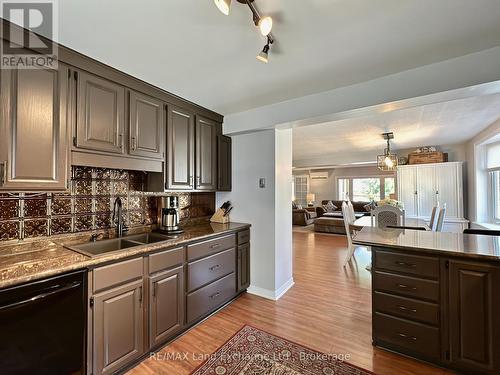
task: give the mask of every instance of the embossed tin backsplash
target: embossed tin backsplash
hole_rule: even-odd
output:
[[[156,223],[157,211],[157,201],[159,197],[167,195],[179,195],[181,221],[194,218],[210,215],[214,212],[215,204],[215,193],[149,193],[145,191],[146,174],[139,171],[116,170],[100,168],[80,167],[73,167],[71,185],[69,191],[64,193],[0,193],[0,241],[40,237],[101,229],[107,229],[113,226],[112,219],[112,207],[115,197],[121,197],[123,204],[123,217],[127,226],[150,225]]]

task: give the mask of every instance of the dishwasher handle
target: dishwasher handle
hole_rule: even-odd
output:
[[[0,312],[6,310],[16,308],[25,305],[29,303],[35,302],[60,293],[79,287],[82,282],[76,281],[66,285],[53,291],[43,293],[27,299],[2,306],[0,306]]]

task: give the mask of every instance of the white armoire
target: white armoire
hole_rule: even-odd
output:
[[[398,198],[404,205],[406,216],[416,218],[429,219],[432,211],[433,207],[439,203],[442,208],[445,203],[447,208],[443,230],[449,232],[461,232],[469,226],[469,221],[464,218],[464,177],[463,173],[464,167],[464,162],[448,162],[444,163],[410,165],[398,166],[397,175]]]

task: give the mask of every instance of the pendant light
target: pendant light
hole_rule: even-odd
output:
[[[266,45],[265,45],[263,49],[256,57],[259,61],[266,63],[268,63],[268,55],[270,48],[270,44],[271,44],[275,41],[268,36]]]
[[[380,170],[387,171],[393,171],[397,169],[398,163],[398,159],[397,155],[391,152],[390,144],[390,140],[394,138],[394,134],[391,132],[382,134],[383,138],[387,141],[387,148],[385,149],[383,154],[377,156],[377,165]]]
[[[214,2],[218,9],[225,15],[229,15],[230,12],[231,0],[214,0]]]

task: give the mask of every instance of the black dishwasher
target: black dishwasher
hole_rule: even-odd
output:
[[[33,282],[0,290],[0,374],[62,374],[84,374],[86,367],[85,361],[86,323],[86,278],[87,272],[84,270]]]

